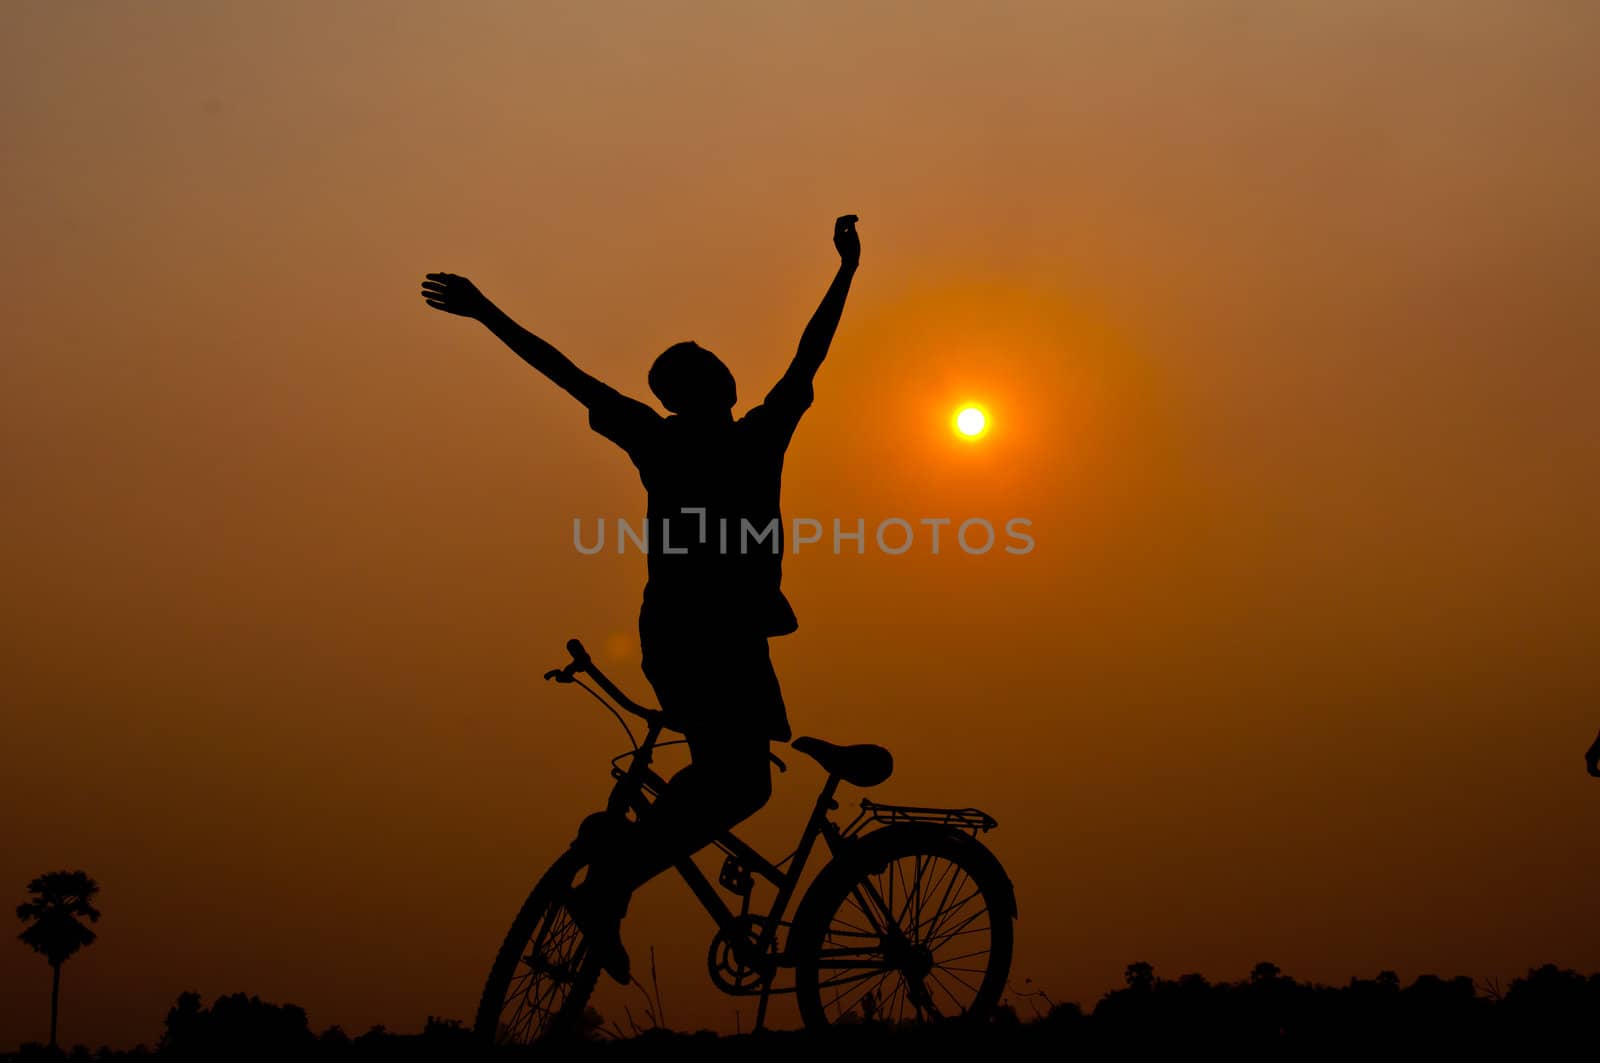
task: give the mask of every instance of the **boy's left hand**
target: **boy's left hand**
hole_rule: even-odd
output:
[[[860,240],[855,228],[858,216],[852,214],[838,217],[835,223],[833,242],[840,256],[842,264],[852,267],[858,265],[861,251]]]

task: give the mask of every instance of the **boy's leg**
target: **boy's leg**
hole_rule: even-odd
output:
[[[673,775],[641,820],[617,840],[627,844],[593,856],[588,877],[568,905],[603,960],[607,973],[623,984],[631,980],[628,957],[620,939],[620,923],[633,892],[644,883],[700,849],[763,806],[771,795],[771,771],[766,737],[753,733],[687,736],[692,763]]]
[[[660,653],[660,637],[654,638],[643,663],[662,707],[677,717],[690,749],[691,764],[674,775],[640,823],[638,850],[623,874],[630,891],[700,849],[765,805],[772,792],[769,737],[788,730],[781,694],[765,636],[723,630],[710,637],[683,639],[681,634]]]
[[[771,764],[768,756],[769,742],[759,733],[687,735],[692,763],[674,774],[638,825],[635,836],[637,847],[622,869],[624,886],[629,892],[705,846],[764,806],[771,795]]]
[[[633,891],[764,806],[771,793],[770,735],[788,732],[782,698],[765,639],[720,632],[714,635],[646,624],[641,617],[642,668],[656,691],[659,704],[684,726],[692,763],[672,776],[645,816],[609,851],[594,855],[588,878],[572,900],[570,908],[605,961],[607,971],[619,981],[628,982],[628,960],[620,939],[620,921]]]

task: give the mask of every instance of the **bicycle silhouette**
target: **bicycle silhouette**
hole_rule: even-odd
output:
[[[889,779],[893,765],[888,750],[874,745],[841,746],[802,736],[791,747],[815,760],[828,774],[792,854],[772,863],[730,832],[712,842],[726,855],[717,883],[740,902],[736,914],[690,858],[674,866],[717,926],[707,957],[712,983],[730,995],[759,997],[756,1028],[763,1027],[770,994],[794,992],[807,1028],[862,1021],[895,1023],[987,1018],[998,1004],[1009,973],[1017,908],[1012,884],[998,860],[976,837],[998,824],[977,808],[930,808],[861,801],[860,812],[842,828],[830,818],[841,782],[868,789]],[[576,638],[566,644],[573,660],[544,678],[582,686],[622,722],[634,747],[611,761],[614,784],[605,810],[585,818],[573,843],[541,877],[512,923],[487,979],[474,1027],[477,1039],[498,1044],[534,1044],[576,1035],[602,966],[564,905],[582,879],[593,854],[627,841],[628,814],[641,815],[666,782],[649,767],[661,736],[673,723],[665,713],[636,705],[602,674]],[[832,856],[799,899],[792,921],[785,915],[819,836]],[[765,914],[751,911],[757,878],[777,889]],[[619,708],[646,722],[645,740],[636,741]],[[793,986],[780,988],[774,983],[782,970],[793,970]],[[610,700],[576,677],[587,674]]]

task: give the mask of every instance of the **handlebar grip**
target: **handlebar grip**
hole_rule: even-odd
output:
[[[660,710],[639,706],[630,699],[594,665],[588,652],[578,638],[568,639],[566,648],[573,659],[565,668],[545,674],[546,678],[565,683],[575,682],[575,673],[585,673],[593,679],[602,691],[614,701],[618,707],[652,723],[659,727],[666,718]]]
[[[568,640],[566,647],[573,659],[573,664],[576,669],[588,669],[592,663],[590,656],[578,638],[573,638]]]

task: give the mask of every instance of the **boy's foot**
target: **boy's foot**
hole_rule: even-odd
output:
[[[622,913],[620,906],[599,900],[594,896],[596,891],[580,886],[573,893],[567,904],[567,909],[583,935],[585,942],[600,960],[603,970],[620,984],[627,985],[631,980],[630,960],[619,935]]]

